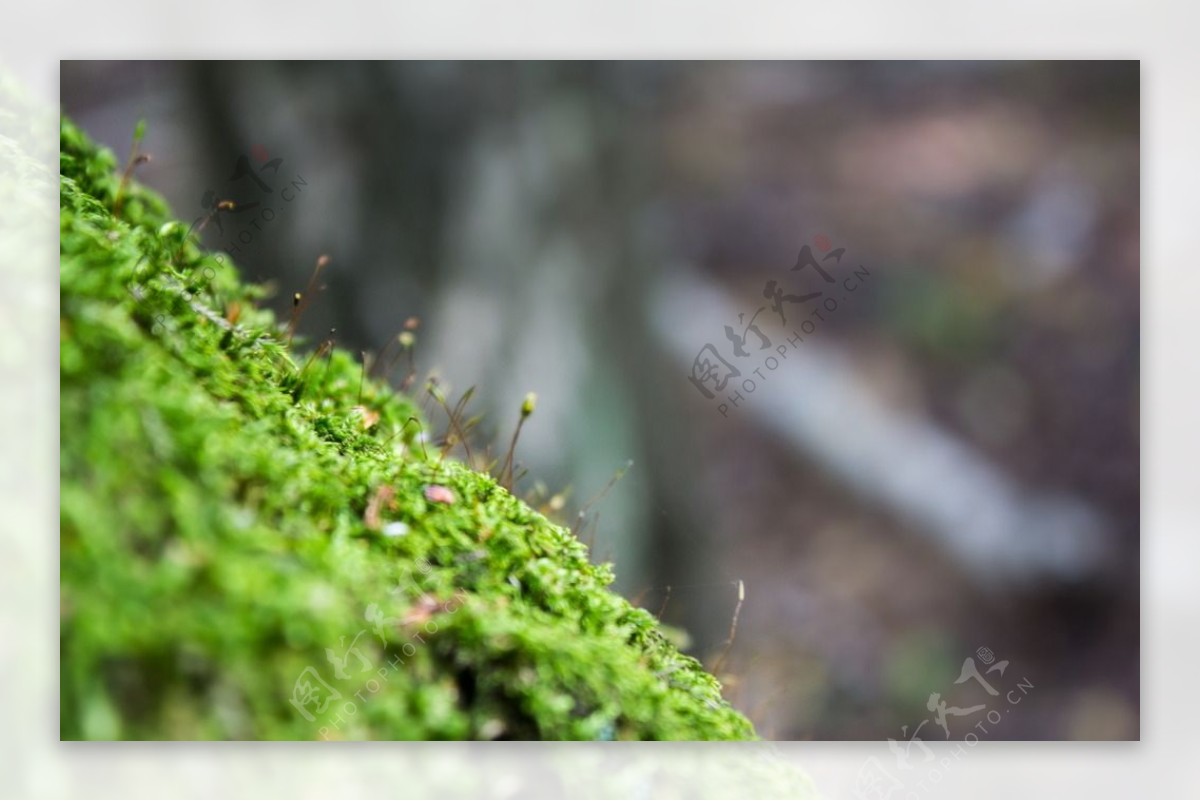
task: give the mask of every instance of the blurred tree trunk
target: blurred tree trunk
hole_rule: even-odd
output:
[[[629,474],[589,511],[600,518],[585,528],[595,559],[615,561],[618,589],[658,612],[668,584],[675,586],[665,617],[688,629],[701,653],[715,645],[726,630],[734,596],[718,576],[708,520],[693,477],[701,450],[663,387],[680,373],[655,338],[643,285],[661,266],[660,250],[646,222],[657,176],[651,115],[673,68],[661,66],[653,78],[621,64],[367,64],[307,65],[196,65],[190,72],[214,182],[224,180],[239,154],[274,133],[296,151],[297,168],[314,176],[303,212],[286,221],[240,262],[253,276],[282,275],[278,298],[304,287],[317,254],[331,253],[326,290],[301,323],[311,341],[336,326],[338,342],[350,348],[377,350],[413,313],[424,318],[416,352],[422,372],[434,366],[455,394],[477,385],[475,410],[487,413],[483,429],[493,442],[506,443],[524,392],[539,391],[539,407],[519,443],[517,459],[529,472],[518,489],[526,491],[540,478],[552,488],[572,486],[570,509],[578,509],[632,459]]]

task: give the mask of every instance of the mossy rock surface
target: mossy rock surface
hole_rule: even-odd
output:
[[[65,120],[61,130],[61,736],[65,739],[754,739],[752,724],[723,700],[718,682],[665,638],[653,616],[610,591],[611,570],[590,563],[584,545],[493,481],[459,462],[423,453],[413,400],[368,379],[360,399],[361,363],[340,349],[305,368],[272,313],[255,305],[263,290],[242,283],[230,261],[203,251],[157,195],[131,183],[122,190],[116,159]]]

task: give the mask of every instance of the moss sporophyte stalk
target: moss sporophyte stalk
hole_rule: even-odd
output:
[[[753,726],[722,698],[718,681],[668,642],[654,617],[610,591],[611,568],[590,563],[584,544],[515,497],[491,477],[423,444],[425,424],[415,401],[374,377],[359,359],[325,340],[316,367],[290,347],[294,329],[257,304],[266,291],[241,282],[231,261],[200,249],[187,224],[174,220],[164,201],[123,172],[116,159],[65,119],[61,128],[60,388],[61,392],[61,737],[67,739],[753,739]],[[521,406],[516,429],[535,411],[532,394]]]

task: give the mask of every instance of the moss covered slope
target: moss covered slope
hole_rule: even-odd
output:
[[[344,351],[300,374],[305,359],[290,352],[272,314],[253,305],[260,290],[242,285],[230,264],[197,248],[157,195],[128,186],[115,214],[119,181],[114,158],[65,121],[61,135],[61,728],[62,738],[289,738],[743,739],[755,736],[749,722],[722,700],[717,681],[665,640],[652,616],[609,591],[609,568],[590,564],[583,545],[492,481],[456,462],[422,455],[410,399],[369,381],[359,404],[360,365]]]

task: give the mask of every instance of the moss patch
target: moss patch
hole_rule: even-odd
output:
[[[230,261],[200,250],[158,196],[133,184],[121,192],[116,160],[65,120],[61,130],[61,736],[65,739],[443,739],[753,739],[751,724],[722,699],[718,682],[666,640],[653,617],[608,590],[612,572],[589,562],[585,546],[484,475],[421,451],[413,401],[383,384],[367,381],[361,403],[379,419],[368,427],[358,406],[361,364],[341,350],[309,366],[290,350],[272,313],[255,305],[263,290],[242,284]]]

